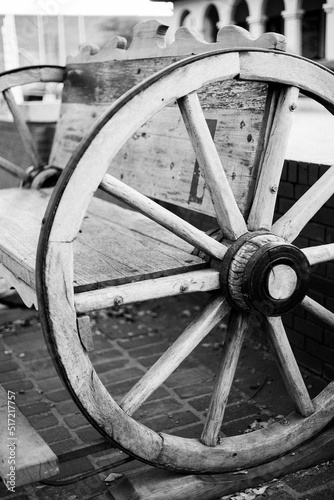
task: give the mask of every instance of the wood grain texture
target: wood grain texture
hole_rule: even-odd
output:
[[[119,100],[114,103],[97,123],[94,131],[86,137],[68,165],[66,180],[70,174],[72,180],[62,194],[62,202],[58,208],[52,231],[52,238],[70,241],[75,237],[79,229],[80,224],[93,193],[99,185],[111,161],[126,142],[138,129],[145,122],[155,114],[183,95],[187,94],[218,79],[228,79],[239,72],[238,53],[225,53],[218,56],[214,55],[201,59],[183,67],[183,61],[175,64],[173,72],[169,68],[158,75],[154,75],[128,92]],[[57,185],[55,197],[63,190]],[[74,169],[74,165],[81,156],[80,161]],[[77,200],[76,205],[72,203],[73,199]],[[141,85],[145,88],[140,93]],[[70,205],[72,210],[67,210]],[[218,63],[217,57],[222,64]]]
[[[147,216],[155,222],[164,227],[185,241],[213,257],[218,259],[222,259],[228,249],[225,246],[218,242],[168,210],[117,179],[106,173],[99,187],[108,193]]]
[[[240,53],[240,62],[241,68],[240,75],[240,79],[245,80],[274,81],[285,85],[296,86],[307,95],[309,94],[316,97],[318,101],[324,105],[330,112],[334,113],[334,89],[332,83],[333,75],[331,71],[323,67],[312,61],[296,56],[290,54],[278,53],[272,54],[259,51],[254,52],[244,52]]]
[[[122,284],[147,278],[153,278],[200,269],[206,266],[202,259],[191,254],[193,247],[138,213],[132,212],[102,200],[94,199],[74,244],[74,266],[75,270],[74,279],[75,291],[83,291],[97,289],[102,286]],[[0,245],[0,252],[2,263],[12,273],[8,277],[10,286],[25,287],[32,290],[25,300],[35,300],[35,265],[37,246],[45,210],[51,194],[51,190],[22,190],[13,188],[3,191],[0,200],[0,217],[3,239]],[[26,293],[22,289],[24,298]]]
[[[264,130],[265,139],[264,148],[259,169],[252,208],[248,220],[248,226],[249,230],[269,229],[271,228],[275,205],[281,174],[283,168],[286,150],[291,129],[294,109],[296,109],[299,90],[295,87],[287,87],[273,92],[269,107],[270,118],[267,123],[270,128],[268,131]]]
[[[24,68],[20,68],[1,73],[0,74],[0,91],[2,92],[13,87],[26,84],[40,82],[62,82],[64,78],[64,74],[65,68],[58,66],[49,66],[36,66]]]
[[[48,246],[46,264],[41,273],[37,272],[38,280],[38,287],[42,288],[43,293],[39,293],[41,308],[41,319],[51,357],[57,363],[64,382],[78,406],[91,423],[98,427],[102,435],[126,449],[133,448],[134,454],[140,456],[145,460],[154,460],[160,453],[162,439],[159,435],[127,416],[118,406],[102,383],[95,371],[77,333],[76,314],[74,307],[74,293],[71,281],[73,276],[73,251],[71,243],[50,242]]]
[[[248,48],[261,48],[282,50],[286,50],[286,41],[284,36],[276,33],[266,33],[255,39],[247,30],[240,27],[231,25],[222,27],[217,34],[217,42],[212,43],[206,42],[202,36],[194,29],[186,27],[182,27],[177,30],[175,34],[175,39],[171,44],[167,45],[165,37],[168,27],[156,20],[151,20],[142,22],[136,25],[134,29],[132,43],[126,51],[126,40],[120,37],[114,37],[99,50],[96,46],[86,46],[82,48],[78,55],[68,58],[68,63],[79,62],[97,62],[115,59],[116,60],[123,60],[173,56],[182,55],[187,55],[221,49],[226,49],[239,47]]]
[[[268,275],[268,279],[267,284],[269,294],[273,299],[279,300],[286,299],[292,295],[296,289],[298,281],[297,275],[294,270],[290,267],[283,264],[274,266],[270,271]]]
[[[4,280],[8,289],[15,289],[26,306],[29,308],[33,307],[38,311],[38,305],[37,298],[35,290],[25,283],[22,279],[7,268],[0,262],[0,275]],[[17,273],[16,268],[13,272]]]
[[[11,464],[15,463],[15,471],[14,492],[16,487],[40,481],[58,473],[58,461],[56,456],[39,434],[35,430],[28,421],[21,413],[15,402],[15,393],[8,392],[0,384],[0,475],[7,487],[14,485],[8,483],[8,476],[11,472]],[[8,432],[9,418],[15,422],[15,429],[14,436],[11,437]],[[8,463],[14,457],[14,462]],[[10,416],[13,412],[15,417]]]
[[[76,294],[75,299],[75,308],[78,313],[89,312],[109,307],[113,305],[120,304],[124,305],[131,303],[178,295],[180,294],[218,290],[220,287],[219,272],[213,269],[205,269],[197,271],[190,271],[182,274],[153,279],[148,279],[144,282],[134,282],[127,284],[114,286]]]
[[[185,439],[177,436],[161,433],[165,444],[159,456],[159,463],[164,465],[174,470],[179,470],[184,467],[193,472],[215,472],[219,473],[252,467],[262,464],[287,453],[317,434],[322,429],[333,419],[334,403],[332,396],[334,382],[331,382],[313,401],[316,411],[308,417],[304,418],[294,412],[284,419],[285,425],[280,422],[274,423],[265,429],[242,435],[236,435],[230,438],[223,438],[218,446],[212,448],[204,445],[195,439]]]
[[[327,262],[334,260],[334,243],[322,245],[301,249],[306,256],[310,264],[311,265],[315,265],[320,263]]]
[[[81,314],[77,316],[77,325],[78,333],[80,337],[80,339],[84,347],[87,352],[94,350],[93,336],[92,333],[90,322],[90,317],[87,315]]]
[[[49,163],[64,167],[87,130],[112,102],[135,84],[178,59],[186,55],[215,49],[235,47],[235,42],[244,47],[257,46],[274,47],[263,38],[254,45],[254,39],[244,30],[232,27],[222,29],[217,43],[209,44],[182,27],[176,37],[176,42],[167,50],[163,46],[164,29],[156,22],[150,22],[139,25],[134,34],[134,40],[129,50],[120,50],[118,38],[111,42],[110,51],[106,46],[101,52],[89,57],[87,47],[77,58],[71,58],[68,62],[61,114]],[[210,197],[186,134],[176,109],[168,108],[154,117],[131,137],[112,163],[110,172],[151,197],[170,201],[176,204],[215,216]],[[204,109],[206,119],[216,123],[215,143],[242,214],[248,211],[254,179],[254,166],[265,100],[265,86],[257,83],[246,85],[226,82],[218,85],[211,85],[200,93],[201,104]],[[158,53],[150,52],[149,47],[159,46]],[[192,192],[184,191],[189,184]],[[145,182],[148,174],[151,179],[150,183]],[[180,55],[177,47],[184,47]]]
[[[176,369],[216,325],[227,315],[230,310],[230,306],[225,299],[219,295],[210,300],[206,305],[171,346],[146,373],[125,396],[120,403],[121,408],[128,414],[132,415],[147,399]]]
[[[196,157],[177,107],[169,106],[162,110],[148,121],[129,138],[110,165],[109,172],[149,196],[215,216],[215,212],[201,170],[196,162]],[[229,182],[240,209],[244,214],[249,208],[254,178],[254,170],[259,146],[258,141],[266,98],[266,85],[253,83],[245,85],[237,82],[224,81],[205,87],[198,93],[206,120],[214,136],[214,141]],[[60,117],[50,158],[50,163],[63,168],[87,131],[115,99],[132,86],[164,66],[169,61],[144,61],[124,61],[109,65],[105,64],[106,68],[96,65],[88,70],[93,77],[93,96],[85,92],[85,85],[80,89],[80,81],[74,86],[65,86],[65,101],[62,105]],[[145,182],[148,176],[152,179],[150,183]]]
[[[178,100],[178,104],[191,142],[196,155],[197,160],[209,190],[217,217],[217,222],[221,229],[224,236],[229,239],[235,240],[243,234],[247,232],[247,227],[238,207],[227,178],[209,129],[207,126],[197,93],[193,92]]]
[[[247,475],[241,472],[210,475],[182,475],[157,469],[151,469],[130,474],[125,473],[122,479],[115,481],[108,489],[114,500],[171,500],[192,500],[197,497],[203,500],[212,500],[254,487],[292,473],[318,465],[334,458],[334,429],[332,425],[331,427],[312,440],[295,449],[293,453],[284,456],[262,465],[247,470]]]
[[[229,320],[226,338],[214,387],[201,438],[201,442],[209,446],[216,446],[218,443],[218,435],[222,424],[226,406],[237,366],[242,345],[249,323],[249,319],[248,315],[240,314],[232,310]]]

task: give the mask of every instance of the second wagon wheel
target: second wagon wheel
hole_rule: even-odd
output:
[[[299,89],[326,107],[330,112],[334,112],[334,75],[320,66],[299,57],[265,50],[236,50],[197,55],[177,62],[130,90],[105,113],[70,160],[53,195],[47,213],[38,252],[37,289],[43,327],[52,356],[62,378],[82,412],[104,436],[132,455],[156,466],[191,472],[224,472],[251,467],[285,454],[323,429],[334,417],[333,383],[329,384],[315,399],[311,400],[286,336],[281,317],[299,303],[333,329],[334,314],[306,296],[311,265],[334,259],[334,243],[300,250],[292,243],[304,227],[334,192],[334,166],[330,169],[273,225],[274,210],[291,120]],[[108,297],[115,297],[117,286],[85,293],[73,293],[73,247],[94,192],[99,186],[165,228],[209,257],[201,275],[201,290],[213,292],[211,299],[175,342],[117,405],[96,373],[80,340],[77,328],[77,313],[108,305]],[[219,242],[106,172],[111,161],[123,145],[147,120],[176,100],[213,202],[218,224],[224,238]],[[234,196],[205,120],[197,94],[205,85],[232,79],[268,82],[276,87],[276,100],[270,115],[262,153],[258,159],[257,179],[246,195],[252,201],[246,218],[239,209],[240,200]],[[227,339],[202,435],[196,439],[184,438],[151,430],[131,416],[227,314],[229,314]],[[269,339],[287,389],[296,411],[288,417],[288,426],[278,422],[249,434],[217,439],[245,333],[252,315],[256,315]],[[143,301],[150,297],[176,295],[187,276],[187,270],[182,268],[182,276],[174,271],[173,290],[168,287],[168,278],[139,282]],[[130,281],[119,288],[131,298],[135,296],[138,282]]]

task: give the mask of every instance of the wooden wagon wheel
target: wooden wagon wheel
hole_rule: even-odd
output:
[[[172,65],[130,90],[105,113],[72,157],[64,172],[49,204],[38,250],[37,290],[42,322],[51,353],[60,374],[76,402],[87,418],[102,434],[127,452],[153,465],[189,472],[223,472],[254,466],[285,454],[320,431],[334,418],[333,382],[311,401],[288,341],[280,316],[299,303],[329,325],[334,327],[334,314],[305,296],[311,265],[334,259],[334,244],[300,250],[291,243],[313,216],[334,192],[334,167],[330,168],[287,213],[272,225],[276,197],[292,115],[299,89],[334,112],[334,76],[330,71],[302,58],[276,52],[260,50],[221,51],[191,57]],[[73,242],[76,238],[92,195],[99,186],[160,224],[220,263],[220,273],[209,268],[203,280],[205,290],[215,290],[213,297],[177,340],[150,369],[118,405],[105,388],[96,373],[79,339],[76,322],[76,311],[93,310],[97,303],[98,292],[90,294],[85,303],[73,290]],[[133,133],[155,113],[176,99],[193,147],[211,193],[219,225],[225,239],[220,243],[113,177],[106,173],[110,160]],[[207,83],[234,78],[275,83],[278,89],[278,98],[271,119],[271,127],[261,160],[251,209],[247,222],[242,216],[225,175],[198,101],[197,91]],[[168,377],[222,318],[230,312],[227,340],[202,435],[198,440],[154,432],[130,416]],[[280,370],[296,411],[287,417],[288,426],[278,422],[252,433],[217,440],[245,332],[252,314],[259,315],[264,330],[271,342]],[[220,276],[220,283],[209,279],[213,272]]]
[[[21,141],[27,156],[30,162],[30,167],[26,170],[5,158],[0,157],[0,168],[21,181],[24,185],[38,188],[46,181],[52,177],[59,177],[58,169],[54,167],[46,168],[39,154],[37,145],[24,118],[22,111],[16,102],[11,88],[34,83],[40,83],[55,82],[59,83],[63,82],[64,72],[64,68],[59,66],[49,65],[34,66],[19,68],[1,73],[0,76],[0,90],[12,116]]]

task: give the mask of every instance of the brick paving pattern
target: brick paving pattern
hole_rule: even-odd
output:
[[[10,309],[3,307],[0,311],[0,382],[5,388],[16,392],[16,402],[22,412],[59,457],[61,473],[54,480],[61,480],[77,474],[87,474],[89,476],[72,484],[53,486],[38,483],[18,488],[14,494],[8,491],[0,484],[0,499],[65,500],[112,499],[104,480],[111,471],[106,470],[97,475],[89,475],[93,471],[126,457],[124,453],[111,449],[78,410],[58,377],[47,352],[36,312],[21,308]],[[174,340],[200,308],[204,298],[196,295],[191,298],[186,296],[150,302],[136,306],[99,312],[92,316],[94,343],[91,359],[101,379],[118,401]],[[135,417],[153,429],[189,437],[198,436],[201,431],[227,326],[222,322],[136,413]],[[246,339],[230,397],[222,432],[227,435],[240,434],[253,428],[264,427],[271,420],[290,412],[292,407],[265,342],[255,327]],[[256,495],[256,499],[287,500],[334,500],[334,462],[330,462],[270,483],[262,495]],[[318,393],[326,383],[319,377],[303,370],[306,383],[312,396]],[[139,469],[147,470],[148,466],[134,460],[112,470],[129,474]]]

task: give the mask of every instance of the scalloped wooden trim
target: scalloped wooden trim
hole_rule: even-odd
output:
[[[0,274],[7,284],[8,288],[15,288],[23,302],[28,308],[35,307],[36,310],[38,310],[38,306],[36,292],[23,281],[15,276],[12,272],[1,263],[0,264]]]
[[[105,46],[98,50],[97,46],[88,45],[83,47],[77,56],[68,58],[67,63],[102,62],[112,60],[126,60],[159,57],[183,56],[221,49],[237,48],[258,48],[273,49],[286,51],[286,40],[284,36],[276,33],[265,33],[256,39],[246,30],[240,27],[232,25],[226,26],[220,29],[217,35],[217,41],[212,43],[206,42],[200,34],[192,28],[184,27],[179,28],[175,34],[175,40],[170,45],[166,46],[166,34],[168,27],[155,20],[140,22],[134,27],[133,40],[130,46],[126,51],[126,40],[121,37],[113,37]]]

